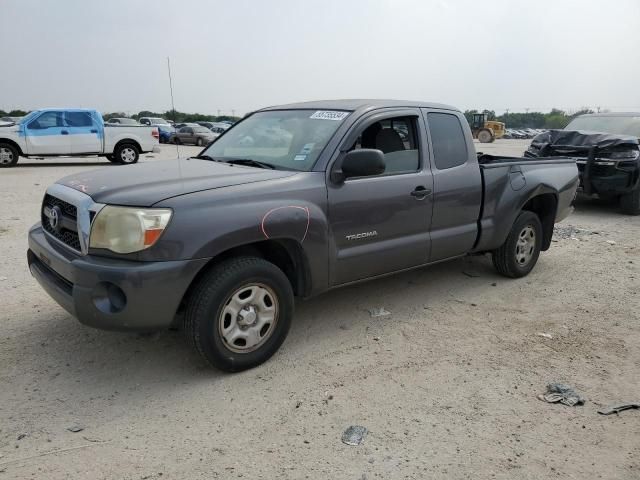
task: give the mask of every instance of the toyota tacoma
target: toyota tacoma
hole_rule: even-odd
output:
[[[85,324],[103,329],[146,330],[182,325],[192,344],[211,365],[227,371],[241,371],[266,361],[284,342],[292,321],[295,297],[308,298],[338,287],[471,254],[491,253],[496,270],[507,277],[520,278],[532,271],[540,253],[550,247],[554,224],[569,215],[578,184],[576,161],[565,158],[525,159],[476,154],[470,129],[461,111],[442,104],[384,100],[339,100],[302,103],[261,109],[245,117],[194,157],[77,174],[61,179],[46,190],[41,209],[41,221],[29,230],[28,264],[34,277],[59,304]]]

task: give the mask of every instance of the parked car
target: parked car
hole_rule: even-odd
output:
[[[220,134],[230,128],[230,125],[226,123],[218,122],[212,122],[204,121],[202,122],[196,122],[197,124],[205,127],[215,133]]]
[[[569,215],[578,180],[577,166],[572,159],[534,160],[476,154],[469,126],[460,110],[441,104],[395,101],[343,100],[291,104],[253,112],[195,157],[169,162],[149,162],[126,169],[103,169],[69,176],[48,187],[41,209],[41,221],[29,230],[29,269],[48,294],[84,324],[105,329],[150,329],[167,327],[183,321],[187,337],[209,363],[224,370],[237,371],[256,366],[271,357],[284,341],[293,318],[294,297],[309,297],[343,286],[469,254],[492,253],[494,267],[505,277],[523,277],[533,269],[541,252],[550,248],[554,224]],[[398,131],[406,128],[408,137],[403,141]]]
[[[218,135],[212,132],[205,127],[198,125],[193,126],[184,126],[176,130],[171,136],[169,140],[171,143],[182,144],[193,144],[199,146],[207,144],[213,141]]]
[[[23,116],[5,116],[0,118],[0,122],[13,123],[18,124],[25,117]]]
[[[122,117],[118,117],[120,118],[112,118],[108,120],[104,123],[111,125],[142,125],[137,120],[130,118]]]
[[[158,117],[142,117],[139,119],[139,123],[150,126],[170,126],[171,124],[166,120],[162,118]]]
[[[563,155],[575,158],[580,172],[580,193],[589,196],[597,196],[618,201],[622,212],[631,215],[640,215],[640,149],[638,142],[640,135],[640,113],[607,113],[581,115],[572,120],[564,130],[552,130],[535,137],[524,155],[536,158]]]
[[[92,155],[104,156],[114,163],[129,164],[137,162],[140,153],[155,151],[158,147],[158,129],[153,127],[131,125],[119,126],[104,124],[101,114],[95,110],[83,109],[44,109],[31,112],[18,124],[10,124],[0,125],[0,167],[11,167],[16,165],[20,156],[29,157]]]
[[[161,126],[157,126],[159,133],[159,142],[164,144],[166,143],[170,143],[171,139],[171,136],[175,133],[176,129],[172,126],[167,126],[159,125]]]

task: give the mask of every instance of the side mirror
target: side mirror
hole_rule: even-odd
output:
[[[332,176],[333,181],[339,182],[351,177],[361,177],[377,175],[384,173],[386,168],[384,156],[382,150],[372,149],[357,149],[347,153],[342,160],[341,164],[337,167]]]

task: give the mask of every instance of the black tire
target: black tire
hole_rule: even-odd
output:
[[[181,143],[180,139],[178,137],[174,137],[172,140],[172,143],[178,145],[182,144]]]
[[[538,217],[535,213],[528,211],[522,211],[516,219],[503,245],[492,252],[493,265],[501,275],[512,278],[519,278],[528,275],[537,262],[540,253],[543,236],[542,225]],[[533,245],[519,246],[519,242],[524,234],[532,231],[534,235],[533,241]],[[518,248],[530,248],[528,252],[518,251]],[[532,239],[527,233],[525,236],[528,242]],[[524,257],[529,257],[525,264],[521,261]]]
[[[8,143],[0,143],[0,168],[7,168],[14,167],[18,163],[19,157],[19,153],[18,149],[14,146]]]
[[[483,129],[478,132],[478,137],[477,135],[478,140],[482,143],[492,143],[495,139],[494,135],[493,134],[490,130],[486,129]]]
[[[129,143],[122,143],[115,146],[114,153],[113,152],[114,163],[127,164],[134,164],[138,162],[139,156],[139,152],[137,146],[133,144]]]
[[[620,206],[623,213],[630,215],[640,215],[640,189],[636,189],[630,193],[620,197]]]
[[[106,156],[104,157],[112,163],[119,163],[113,155],[104,155]]]
[[[239,257],[227,260],[213,267],[202,276],[193,287],[187,299],[184,321],[185,333],[190,342],[209,364],[223,371],[234,372],[250,369],[268,360],[279,348],[284,341],[290,329],[294,307],[294,299],[292,287],[286,275],[275,265],[263,259],[255,257]],[[231,298],[240,297],[243,288],[251,289],[253,285],[266,287],[271,290],[266,298],[273,294],[272,304],[276,311],[271,331],[265,331],[263,343],[253,350],[242,352],[234,351],[221,332],[227,324],[233,322],[233,329],[239,330],[240,315],[236,315],[234,320],[230,313],[224,314],[224,310],[231,302]],[[241,345],[236,348],[248,348]]]
[[[203,144],[203,142],[201,138],[197,138],[196,142],[196,146],[201,147]]]

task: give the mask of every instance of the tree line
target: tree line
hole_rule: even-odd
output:
[[[229,121],[238,121],[240,117],[228,115],[220,115],[220,116],[195,113],[189,113],[172,110],[163,112],[141,111],[136,114],[130,116],[122,112],[114,112],[103,114],[103,119],[106,121],[112,118],[118,118],[129,117],[137,120],[142,117],[159,117],[179,123],[186,122],[208,121],[212,122]],[[26,116],[30,112],[17,109],[9,111],[0,110],[0,117],[8,116],[15,117]]]
[[[505,123],[507,128],[527,128],[550,129],[562,129],[574,118],[579,115],[590,113],[594,113],[594,111],[587,108],[582,109],[574,113],[570,114],[562,110],[553,108],[549,113],[535,112],[507,112],[501,115],[497,116],[495,111],[485,109],[481,112],[477,110],[466,110],[464,114],[468,122],[472,123],[473,114],[482,113],[486,114],[488,120],[495,120]]]
[[[505,123],[507,128],[535,128],[558,129],[564,128],[574,117],[587,113],[595,113],[591,110],[586,108],[571,114],[559,109],[554,109],[547,113],[537,112],[507,112],[498,116],[495,111],[486,109],[481,112],[477,110],[466,110],[464,114],[470,124],[474,113],[485,113],[488,120],[496,120]],[[175,110],[169,110],[164,112],[141,111],[130,117],[137,120],[142,117],[159,117],[179,123],[204,121],[217,122],[227,120],[235,122],[241,117],[226,115],[212,115],[182,112]],[[0,116],[23,116],[30,112],[22,110],[12,110],[8,112],[0,109]],[[111,118],[128,117],[124,112],[111,112],[103,115],[105,122]]]

